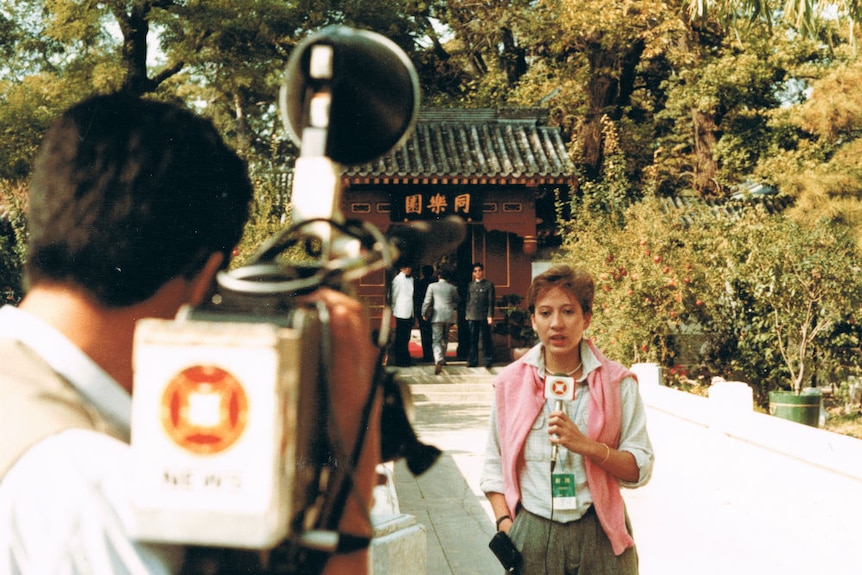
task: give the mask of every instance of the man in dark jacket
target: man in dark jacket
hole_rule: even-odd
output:
[[[473,264],[472,280],[469,285],[465,314],[469,329],[469,338],[468,367],[478,367],[479,340],[481,335],[484,364],[486,368],[490,368],[493,363],[491,329],[493,322],[495,303],[495,289],[494,284],[485,278],[484,266],[479,261]]]

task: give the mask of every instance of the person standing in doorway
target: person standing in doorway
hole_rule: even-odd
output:
[[[432,337],[432,328],[430,320],[426,320],[422,315],[422,307],[428,286],[436,280],[433,266],[425,265],[421,269],[421,275],[414,283],[414,315],[418,320],[422,351],[422,358],[424,362],[433,362]]]
[[[429,285],[422,307],[422,316],[431,320],[432,328],[432,346],[435,365],[435,375],[439,375],[445,363],[448,341],[448,336],[451,325],[457,320],[457,306],[460,300],[456,286],[450,283],[451,273],[449,269],[444,267],[438,271],[438,281]]]
[[[490,370],[493,363],[491,329],[495,308],[495,289],[494,284],[485,278],[485,271],[482,263],[475,262],[472,269],[472,280],[468,287],[465,315],[469,330],[469,349],[467,363],[468,367],[478,367],[480,335],[481,337],[484,366]]]
[[[414,324],[414,280],[411,266],[400,267],[399,273],[393,279],[390,292],[392,309],[396,324],[394,337],[392,365],[399,367],[410,367],[411,361],[409,350],[409,344],[412,328]]]

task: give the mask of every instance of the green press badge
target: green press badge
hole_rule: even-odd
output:
[[[552,491],[554,508],[561,510],[571,510],[576,509],[577,505],[576,491],[574,474],[570,473],[558,473],[552,474]]]

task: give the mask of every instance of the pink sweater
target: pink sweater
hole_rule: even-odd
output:
[[[510,514],[514,517],[520,494],[518,475],[519,467],[523,465],[523,447],[532,425],[545,403],[543,382],[539,379],[536,369],[521,359],[508,366],[495,383],[497,413],[506,501]],[[635,375],[618,363],[605,358],[590,340],[585,340],[602,366],[587,375],[590,397],[587,437],[615,448],[619,444],[621,425],[621,404],[619,386],[624,377],[629,376],[637,379]],[[635,544],[626,528],[624,506],[618,480],[588,458],[583,457],[587,478],[597,516],[617,555]]]

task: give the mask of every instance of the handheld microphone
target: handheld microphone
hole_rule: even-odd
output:
[[[545,399],[551,399],[555,400],[555,411],[562,411],[564,400],[570,401],[574,400],[575,386],[574,378],[568,376],[546,375],[545,380]],[[553,472],[559,457],[559,445],[553,443],[550,462],[551,466],[551,471]]]
[[[559,457],[559,444],[552,444],[551,463],[551,471],[553,472]],[[555,402],[555,411],[561,411],[563,407],[563,401],[558,398]]]

